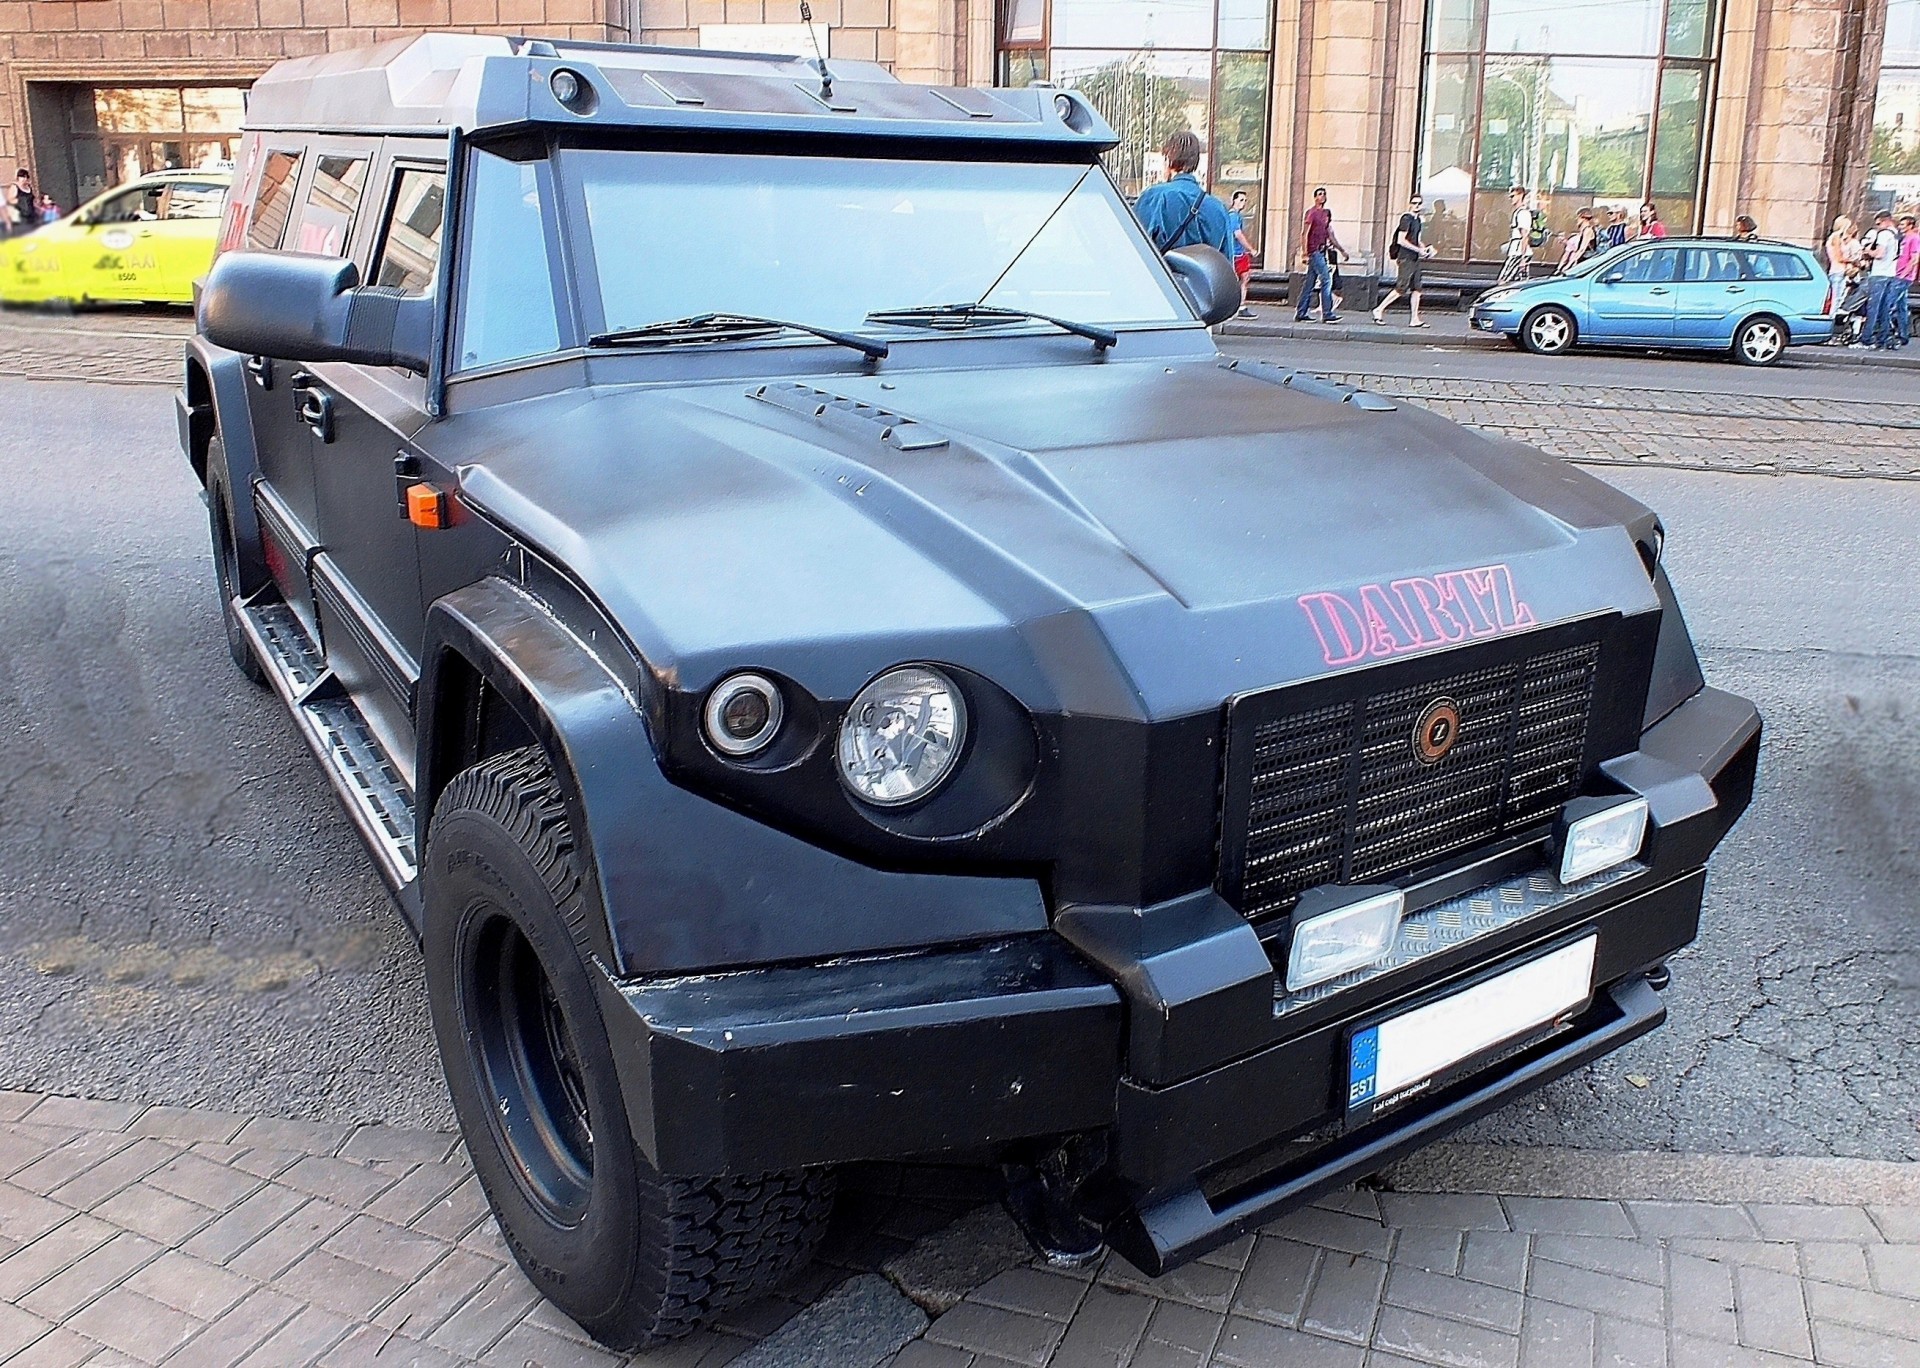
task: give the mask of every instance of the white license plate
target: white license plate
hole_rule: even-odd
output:
[[[1422,1084],[1456,1064],[1533,1031],[1583,1004],[1591,995],[1597,937],[1591,936],[1447,997],[1358,1031],[1350,1040],[1348,1110],[1375,1105]]]

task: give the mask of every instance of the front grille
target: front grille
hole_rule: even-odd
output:
[[[1228,900],[1255,921],[1289,910],[1301,892],[1319,884],[1385,882],[1543,822],[1579,790],[1601,644],[1591,639],[1517,655],[1508,642],[1454,652],[1466,667],[1438,675],[1425,668],[1419,683],[1398,684],[1378,670],[1353,675],[1348,698],[1289,707],[1289,690],[1240,700],[1232,711],[1222,818],[1221,888]],[[1444,697],[1459,706],[1460,732],[1450,751],[1432,764],[1422,762],[1413,742],[1415,725],[1429,705]],[[1488,659],[1489,647],[1499,649],[1504,659]]]

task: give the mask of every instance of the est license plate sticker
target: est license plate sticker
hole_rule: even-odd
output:
[[[1597,937],[1590,936],[1449,996],[1355,1032],[1349,1042],[1347,1112],[1371,1108],[1424,1083],[1453,1066],[1543,1026],[1586,1002],[1591,994]]]

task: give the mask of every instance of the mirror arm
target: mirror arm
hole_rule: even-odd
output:
[[[346,305],[343,334],[346,351],[363,364],[398,366],[424,375],[427,370],[435,304],[432,296],[406,296],[393,287],[371,286],[354,289],[341,297]]]

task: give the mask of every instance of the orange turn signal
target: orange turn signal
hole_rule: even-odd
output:
[[[444,528],[448,525],[446,496],[444,492],[432,485],[423,482],[410,485],[407,490],[407,509],[409,521],[417,527],[428,529]]]

